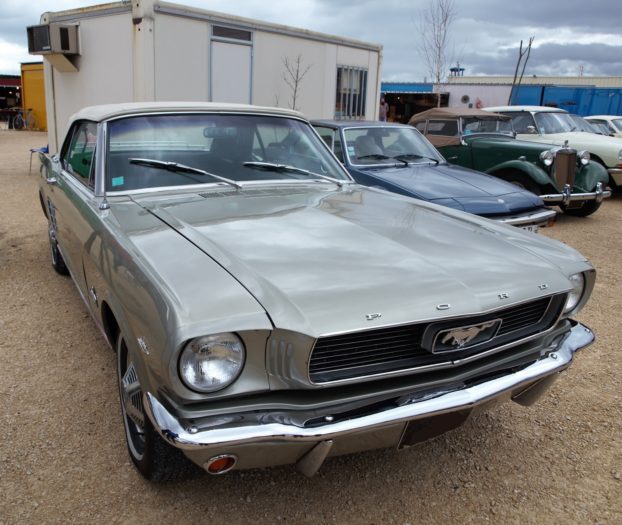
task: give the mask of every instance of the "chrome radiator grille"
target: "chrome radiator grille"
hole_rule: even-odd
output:
[[[478,316],[445,320],[438,323],[425,323],[385,328],[318,338],[312,352],[309,365],[309,377],[313,383],[323,383],[414,368],[439,365],[472,356],[541,332],[551,327],[559,316],[565,300],[564,294],[558,296],[548,297]],[[449,326],[459,327],[471,324],[482,323],[494,319],[501,319],[501,325],[493,339],[475,348],[467,348],[446,354],[434,354],[422,347],[423,335],[427,328],[441,325],[445,329]]]
[[[567,183],[571,188],[574,187],[575,175],[577,167],[576,161],[577,155],[576,149],[563,148],[556,151],[554,166],[554,177],[559,189],[562,190]]]

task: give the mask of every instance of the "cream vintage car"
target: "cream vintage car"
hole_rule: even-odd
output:
[[[577,150],[583,150],[588,152],[592,160],[598,162],[608,170],[611,188],[622,186],[622,143],[619,139],[577,130],[577,125],[566,111],[558,108],[543,106],[500,106],[484,108],[485,110],[506,115],[512,118],[512,124],[518,139],[554,144],[560,146],[566,145]]]
[[[142,474],[150,480],[167,480],[185,473],[194,463],[210,473],[294,463],[305,475],[314,475],[327,457],[382,447],[405,448],[462,424],[471,414],[504,399],[529,406],[572,361],[576,352],[593,341],[593,332],[572,318],[589,301],[596,272],[582,254],[559,242],[469,214],[356,184],[300,113],[271,108],[203,103],[145,103],[88,107],[73,116],[60,154],[43,156],[39,196],[48,221],[53,268],[71,275],[93,318],[116,353],[122,418],[130,457]]]
[[[584,118],[589,122],[595,124],[599,124],[605,126],[608,134],[618,138],[622,138],[622,116],[606,115],[595,115]]]

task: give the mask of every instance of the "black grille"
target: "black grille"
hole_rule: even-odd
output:
[[[309,367],[309,375],[312,382],[321,383],[445,363],[473,356],[491,349],[538,333],[551,327],[558,317],[565,300],[565,295],[541,299],[482,315],[443,321],[438,323],[426,323],[386,328],[319,338],[316,343],[311,355]],[[436,331],[486,322],[493,319],[501,319],[502,323],[495,337],[491,340],[474,348],[467,348],[447,354],[434,354],[422,347],[422,339],[426,330]]]

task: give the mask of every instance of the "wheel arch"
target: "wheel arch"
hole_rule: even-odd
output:
[[[487,170],[486,173],[507,180],[507,176],[515,173],[519,173],[531,179],[536,184],[542,187],[546,188],[554,185],[549,175],[542,169],[526,161],[512,160],[497,165]]]
[[[103,331],[110,345],[114,349],[116,349],[116,344],[117,338],[120,332],[120,326],[113,311],[107,301],[102,301],[101,308],[101,316]]]

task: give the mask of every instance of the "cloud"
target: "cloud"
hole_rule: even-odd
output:
[[[0,40],[0,73],[19,75],[21,71],[20,64],[23,62],[36,62],[38,58],[28,54],[27,49],[20,45],[2,40]]]
[[[581,64],[586,75],[621,75],[622,37],[619,28],[622,6],[618,0],[565,0],[563,4],[538,0],[503,1],[495,0],[455,0],[455,20],[451,27],[451,42],[448,48],[448,61],[459,61],[466,69],[465,74],[513,74],[520,41],[535,35],[534,46],[527,70],[530,74],[547,75],[559,74],[576,75]],[[429,4],[426,0],[407,2],[401,0],[295,0],[194,0],[174,0],[186,5],[347,37],[379,44],[384,47],[382,76],[384,80],[421,81],[430,76],[417,50],[420,36],[419,23]],[[5,47],[0,49],[0,72],[14,73],[19,71],[19,62],[37,60],[26,53],[26,26],[38,24],[42,13],[92,5],[99,0],[38,0],[34,2],[19,0],[0,0],[0,34],[5,46],[11,44],[21,46],[21,51]]]

